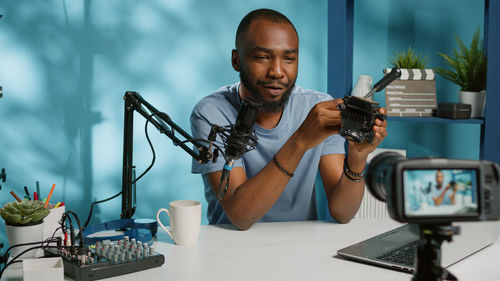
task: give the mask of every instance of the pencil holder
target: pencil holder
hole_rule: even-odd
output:
[[[63,235],[62,229],[60,227],[60,222],[62,215],[65,211],[65,206],[61,206],[56,208],[50,209],[50,212],[48,216],[44,219],[43,234],[43,239],[45,240],[51,237],[59,237],[64,238]]]

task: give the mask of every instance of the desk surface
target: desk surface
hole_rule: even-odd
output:
[[[345,225],[315,221],[275,223],[258,223],[246,231],[239,231],[227,226],[202,226],[199,239],[195,245],[187,246],[176,245],[160,228],[155,245],[156,251],[164,253],[166,260],[162,267],[112,278],[105,280],[174,280],[178,281],[187,280],[221,281],[226,280],[342,280],[365,280],[369,281],[384,280],[411,280],[411,275],[405,273],[350,261],[335,257],[338,249],[394,228],[401,225],[389,219],[356,219]],[[499,262],[500,258],[500,240],[496,243],[449,268],[461,281],[500,280]]]
[[[166,280],[224,280],[339,280],[411,280],[410,274],[345,260],[335,257],[338,249],[394,228],[401,224],[389,219],[356,219],[347,224],[338,224],[316,221],[256,224],[246,231],[239,231],[227,226],[202,226],[198,243],[191,246],[174,245],[172,240],[160,229],[158,239],[154,246],[166,256],[166,262],[162,267],[113,279],[120,280]],[[500,257],[500,241],[493,245],[450,267],[449,270],[457,276],[460,281],[500,280],[500,271],[498,264]]]

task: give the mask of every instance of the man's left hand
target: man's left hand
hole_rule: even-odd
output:
[[[349,144],[349,156],[354,157],[360,159],[366,159],[369,153],[375,150],[376,148],[383,140],[387,135],[387,121],[376,118],[372,129],[375,133],[374,137],[371,143],[367,142],[360,143],[356,143],[349,141],[348,146]],[[386,108],[379,108],[379,113],[386,115]]]

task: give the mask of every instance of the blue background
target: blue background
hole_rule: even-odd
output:
[[[223,85],[234,83],[239,78],[230,65],[230,56],[238,23],[245,14],[254,9],[264,7],[276,9],[288,16],[296,26],[300,39],[299,85],[321,91],[327,88],[327,55],[327,39],[327,0],[232,1],[172,0],[129,1],[117,0],[99,1],[37,0],[31,1],[1,0],[0,6],[0,57],[0,84],[5,95],[0,101],[0,168],[6,168],[7,180],[0,191],[0,206],[11,200],[10,189],[22,196],[25,184],[33,191],[37,180],[41,183],[43,196],[47,196],[51,185],[57,184],[51,202],[63,201],[85,221],[90,203],[116,194],[121,188],[123,132],[123,94],[129,90],[137,91],[157,108],[169,114],[174,121],[189,132],[189,114],[198,100]],[[379,80],[392,54],[411,47],[429,56],[429,67],[444,66],[435,52],[449,53],[455,47],[455,34],[468,45],[476,28],[483,26],[484,1],[467,1],[357,0],[355,4],[353,82],[362,73]],[[191,157],[151,127],[149,131],[157,153],[156,166],[137,184],[138,208],[135,217],[153,218],[159,208],[167,206],[170,201],[181,199],[200,200],[203,205],[203,223],[207,223],[206,206],[201,177],[190,173]],[[395,122],[389,126],[389,135],[381,147],[407,149],[409,157],[432,155],[460,158],[478,158],[480,125],[420,124]],[[134,162],[140,174],[151,162],[151,152],[144,136],[144,119],[136,114],[134,128]],[[122,200],[116,199],[100,205],[94,210],[93,223],[119,218]],[[457,101],[457,87],[439,77],[436,81],[438,101]],[[0,242],[6,242],[4,225],[0,223]],[[383,95],[379,93],[375,100],[383,101]]]

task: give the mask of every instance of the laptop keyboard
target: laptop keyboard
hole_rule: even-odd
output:
[[[404,265],[413,267],[415,265],[417,249],[421,242],[421,240],[416,240],[398,248],[389,251],[377,257],[377,259],[385,261]]]

